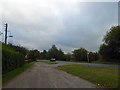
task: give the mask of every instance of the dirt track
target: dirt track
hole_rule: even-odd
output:
[[[3,88],[93,88],[97,87],[97,86],[85,80],[79,78],[75,76],[73,76],[65,72],[58,70],[53,67],[53,65],[49,65],[45,63],[41,62],[37,62],[33,65],[34,66],[30,68],[21,74],[16,77],[4,86]]]

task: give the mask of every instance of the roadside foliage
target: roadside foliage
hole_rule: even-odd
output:
[[[104,43],[100,46],[100,48],[99,52],[102,58],[103,59],[107,61],[114,62],[119,62],[120,58],[120,26],[114,26],[109,29],[111,30],[107,32],[103,39]]]
[[[2,74],[4,74],[13,70],[23,65],[24,63],[24,56],[20,53],[16,51],[11,47],[8,45],[2,44]]]

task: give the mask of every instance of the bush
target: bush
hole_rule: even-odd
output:
[[[30,59],[32,61],[36,61],[40,56],[40,52],[37,50],[32,50],[28,53],[27,58]]]

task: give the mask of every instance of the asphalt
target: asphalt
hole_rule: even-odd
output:
[[[94,84],[90,82],[80,78],[76,76],[74,76],[63,71],[59,70],[54,67],[54,65],[50,65],[42,62],[36,62],[32,67],[28,69],[24,72],[19,75],[13,79],[5,85],[4,84],[3,88],[96,88],[98,87]]]
[[[75,64],[79,64],[88,66],[101,67],[105,67],[116,68],[120,68],[119,65],[115,65],[107,64],[99,64],[87,63],[75,62],[63,61],[57,61],[58,64],[56,66],[62,65]]]

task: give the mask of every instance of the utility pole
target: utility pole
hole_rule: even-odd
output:
[[[7,44],[7,32],[8,24],[6,22],[5,27],[5,44]]]

